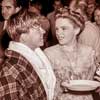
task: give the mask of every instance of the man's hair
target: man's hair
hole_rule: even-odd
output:
[[[56,2],[61,2],[61,0],[54,0],[54,2],[58,1]]]
[[[11,0],[13,1],[14,1],[14,7],[17,7],[28,8],[29,0]],[[1,3],[3,0],[1,0],[0,3],[1,6]],[[6,1],[8,0],[5,0]],[[9,0],[9,1],[10,1],[10,0]]]
[[[21,35],[20,34],[24,33],[28,33],[29,29],[30,28],[31,28],[35,25],[40,25],[41,23],[40,24],[41,15],[40,17],[38,16],[34,13],[29,12],[26,10],[21,10],[20,12],[13,16],[12,16],[8,22],[7,27],[7,31],[12,39],[15,40],[18,38],[16,37]]]
[[[60,2],[62,5],[62,0],[54,0],[53,3],[54,5],[56,2]]]
[[[20,7],[21,6],[20,1],[21,0],[12,0],[14,4],[14,7]],[[0,3],[2,3],[2,1],[5,1],[3,0],[1,0]],[[8,0],[5,0],[6,1]],[[11,0],[9,0],[9,1],[10,1]]]
[[[41,11],[42,7],[42,3],[38,0],[30,0],[29,3],[29,8],[31,6],[32,8],[32,6]]]

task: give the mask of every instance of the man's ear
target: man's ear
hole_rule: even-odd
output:
[[[76,27],[74,31],[75,35],[78,35],[80,32],[80,28],[78,27]]]
[[[14,13],[18,13],[20,11],[22,7],[16,7],[16,12]]]

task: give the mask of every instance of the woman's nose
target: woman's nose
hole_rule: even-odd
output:
[[[57,31],[56,29],[56,34],[59,35],[63,32],[61,31],[63,30],[59,29]]]

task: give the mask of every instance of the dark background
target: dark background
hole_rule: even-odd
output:
[[[53,4],[54,0],[30,0],[34,2],[35,1],[37,1],[41,3],[43,8],[42,9],[42,14],[46,15],[45,16],[50,12],[53,10]],[[18,1],[23,7],[27,8],[28,6],[28,4],[29,0],[18,0]],[[61,0],[63,5],[64,5],[68,6],[71,0]],[[99,4],[100,4],[100,0],[96,0],[96,3]],[[1,11],[0,12],[0,20],[2,20],[3,19],[1,15]],[[1,3],[2,0],[0,0]],[[1,6],[0,9],[1,10]]]

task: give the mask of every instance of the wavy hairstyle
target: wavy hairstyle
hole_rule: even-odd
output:
[[[75,27],[79,27],[81,32],[84,28],[85,21],[84,20],[83,16],[82,16],[77,12],[71,10],[67,7],[65,7],[58,9],[58,11],[56,13],[56,19],[61,18],[67,18],[72,22],[73,22]]]

